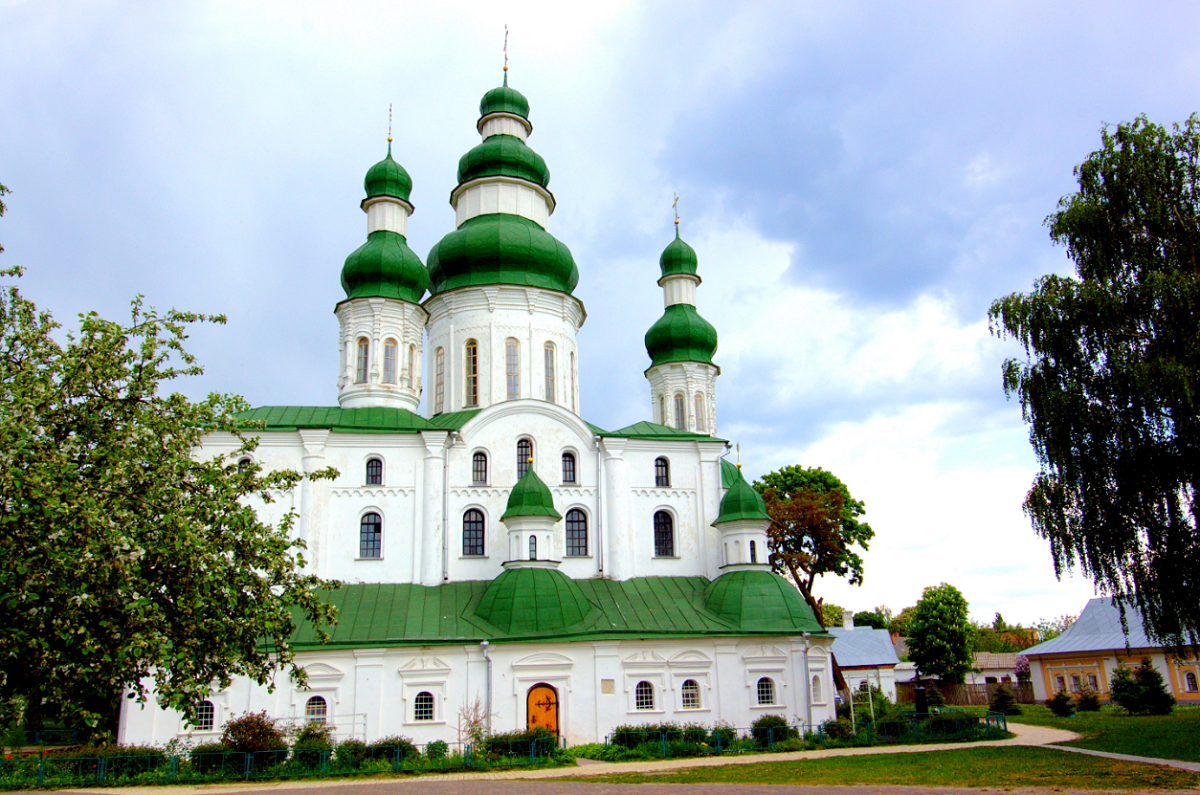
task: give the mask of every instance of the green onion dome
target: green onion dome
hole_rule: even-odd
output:
[[[723,620],[747,632],[789,634],[800,634],[804,632],[823,633],[824,629],[816,619],[812,610],[795,587],[773,572],[747,570],[725,573],[708,585],[704,592],[705,608]]]
[[[526,98],[519,92],[507,86],[507,76],[504,85],[488,91],[483,97],[480,103],[480,113],[481,117],[494,113],[510,113],[528,120],[529,104]]]
[[[427,259],[431,293],[435,294],[466,286],[493,284],[506,284],[530,286],[570,293],[579,281],[578,269],[568,248],[532,220],[509,214],[487,214],[468,219],[456,230],[448,234],[432,248]]]
[[[660,257],[660,268],[663,277],[679,274],[697,275],[698,261],[695,250],[678,236],[678,227],[676,237],[666,248]]]
[[[341,273],[341,282],[348,298],[375,297],[396,298],[418,304],[429,285],[428,273],[417,255],[408,247],[405,237],[393,231],[379,230],[369,234],[367,242],[348,256]]]
[[[718,518],[711,524],[715,526],[723,523],[741,520],[762,520],[771,521],[771,516],[767,513],[764,498],[748,483],[738,469],[738,475],[721,501]]]
[[[388,196],[408,201],[412,187],[412,180],[407,171],[402,166],[392,159],[391,150],[391,144],[389,143],[387,156],[369,169],[364,180],[366,195],[368,199],[379,196]]]
[[[544,568],[513,568],[503,572],[487,586],[474,612],[475,616],[496,628],[509,638],[545,635],[558,635],[577,625],[582,629],[596,620],[598,611],[575,582],[557,570]]]
[[[563,517],[555,510],[552,495],[548,487],[536,474],[533,467],[529,465],[524,476],[517,482],[509,496],[505,512],[501,517],[502,522],[514,517],[543,516],[552,518],[556,521]]]
[[[527,180],[544,188],[549,184],[550,175],[544,159],[516,136],[500,134],[490,136],[459,159],[458,180],[460,185],[478,178],[488,176],[508,176]]]
[[[689,304],[675,304],[667,307],[663,315],[649,330],[645,336],[646,349],[652,360],[651,366],[672,362],[691,361],[712,364],[712,357],[717,348],[717,332],[711,324],[699,315],[695,307]]]

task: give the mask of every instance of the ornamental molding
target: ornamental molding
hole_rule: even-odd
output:
[[[626,667],[641,669],[657,669],[664,668],[668,661],[651,648],[633,653],[622,660],[622,665]]]
[[[435,675],[448,676],[451,670],[451,666],[439,658],[430,654],[426,654],[410,658],[398,668],[398,672],[401,677],[406,679],[410,677]]]
[[[309,682],[326,682],[339,679],[343,677],[345,673],[342,669],[332,665],[320,662],[316,662],[303,667]]]
[[[557,487],[550,486],[553,496],[561,496],[565,498],[572,498],[579,500],[588,497],[595,496],[598,492],[596,488],[579,486]]]
[[[747,664],[754,663],[769,663],[782,664],[786,662],[786,653],[774,646],[758,645],[748,648],[743,655],[743,659]]]
[[[651,487],[649,488],[634,488],[633,493],[637,496],[647,498],[652,498],[657,501],[664,499],[662,498],[681,499],[690,502],[694,497],[695,489],[689,488],[677,488]]]
[[[465,498],[470,498],[478,500],[485,500],[497,497],[506,497],[511,492],[511,488],[491,486],[474,486],[470,487],[465,487],[451,488],[450,493],[452,497]]]
[[[548,668],[561,669],[573,667],[574,661],[570,658],[560,654],[548,652],[530,654],[513,663],[511,667],[515,670],[534,668],[544,669]]]
[[[582,449],[594,450],[594,433],[580,417],[561,405],[538,399],[526,398],[517,400],[504,401],[485,408],[465,423],[460,432],[461,437],[466,439],[482,431],[495,422],[514,416],[526,417],[535,416],[557,421],[561,425],[575,432],[580,441]]]
[[[397,487],[359,486],[357,487],[336,487],[331,490],[331,497],[378,498],[385,497],[407,497],[415,494],[415,488],[409,487]]]

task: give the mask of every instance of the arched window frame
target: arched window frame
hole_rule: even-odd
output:
[[[238,474],[243,474],[247,472],[253,464],[254,462],[253,458],[248,455],[244,455],[239,458],[236,465]]]
[[[671,484],[670,475],[670,463],[668,458],[664,456],[660,456],[655,459],[655,486],[661,488],[669,488]]]
[[[565,513],[564,523],[565,543],[566,547],[565,556],[570,557],[588,557],[588,513],[580,507],[573,507]]]
[[[552,341],[546,341],[543,346],[544,356],[544,395],[546,400],[552,403],[556,403],[556,347]]]
[[[823,696],[823,689],[821,679],[819,675],[813,675],[811,679],[811,688],[810,693],[813,704],[824,704],[825,700]]]
[[[488,455],[485,450],[475,450],[472,455],[472,485],[479,486],[485,486],[489,483]]]
[[[517,441],[517,480],[521,479],[531,465],[530,458],[535,458],[536,454],[536,449],[531,437],[520,437]]]
[[[305,717],[307,722],[312,723],[326,724],[328,719],[328,704],[325,698],[320,695],[314,695],[307,699],[305,706]]]
[[[387,338],[384,343],[383,380],[385,384],[394,385],[398,383],[398,342],[393,338]]]
[[[1198,686],[1197,674],[1189,671],[1185,673],[1186,691],[1193,693],[1200,691],[1200,686]]]
[[[435,353],[435,396],[434,415],[444,413],[445,403],[445,359],[444,348],[438,347]]]
[[[467,340],[464,346],[464,408],[474,408],[478,406],[479,388],[479,382],[478,341],[472,338]]]
[[[510,337],[505,340],[506,395],[506,400],[515,400],[520,398],[520,342],[515,338]]]
[[[416,366],[416,354],[415,345],[410,343],[408,347],[407,376],[407,385],[415,390],[419,381]]]
[[[653,711],[655,708],[655,691],[654,686],[649,680],[641,680],[636,685],[634,691],[634,709],[638,711]]]
[[[431,691],[421,691],[414,698],[413,718],[414,722],[419,722],[434,721],[436,718],[436,711],[437,702],[435,697]]]
[[[749,562],[753,564],[758,562],[757,557],[757,546],[755,540],[749,540]]]
[[[364,384],[368,382],[370,359],[370,343],[369,338],[362,336],[357,339],[356,346],[356,355],[355,382],[359,384]]]
[[[203,700],[197,705],[195,713],[195,722],[192,727],[194,731],[203,732],[213,732],[216,724],[216,708],[212,701],[208,700]]]
[[[698,681],[694,679],[687,679],[682,684],[680,688],[681,698],[680,710],[698,710],[702,708],[700,693],[700,687]]]
[[[578,483],[578,459],[574,451],[567,450],[562,453],[562,481],[564,485],[573,485]]]
[[[679,430],[687,430],[686,403],[683,393],[675,393],[673,404],[674,412],[674,427]]]
[[[675,518],[671,511],[661,508],[655,511],[653,520],[654,532],[654,557],[676,557]]]
[[[374,507],[365,508],[360,514],[359,519],[360,528],[358,560],[379,560],[383,559],[382,544],[384,533],[384,521],[382,511]],[[372,525],[378,529],[372,533],[370,528]],[[370,517],[375,517],[375,521],[371,522]]]
[[[531,534],[528,539],[528,546],[529,560],[534,561],[538,560],[537,553],[537,536]]]
[[[384,483],[384,462],[382,457],[378,455],[371,455],[366,460],[364,466],[364,484],[370,486],[382,486]]]
[[[776,704],[776,682],[770,677],[765,676],[758,679],[756,687],[757,706],[772,706]]]
[[[696,432],[706,432],[706,413],[704,403],[704,395],[700,392],[696,392],[694,396],[694,409],[696,428]]]
[[[487,515],[481,507],[471,506],[464,510],[462,516],[462,557],[485,557],[487,552]]]

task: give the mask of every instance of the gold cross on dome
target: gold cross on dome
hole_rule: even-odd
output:
[[[392,126],[393,108],[392,103],[389,103],[389,120],[388,135],[387,140],[389,144],[392,142]]]
[[[508,31],[507,23],[504,27],[504,44],[503,48],[504,58],[504,65],[503,70],[505,74],[505,85],[507,85],[508,57],[507,51]]]
[[[674,220],[675,225],[678,226],[680,222],[680,218],[678,212],[678,204],[679,198],[677,194],[673,192],[674,199],[672,205],[674,212],[675,219]]]

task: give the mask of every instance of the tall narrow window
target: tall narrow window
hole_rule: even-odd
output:
[[[1198,692],[1198,683],[1196,674],[1192,672],[1188,672],[1185,676],[1186,682],[1186,688],[1188,692]]]
[[[770,677],[761,677],[757,683],[757,703],[760,705],[773,705],[775,702],[775,683]]]
[[[749,543],[750,563],[757,563],[757,552],[756,543],[753,539]]]
[[[445,385],[444,381],[445,373],[445,364],[444,349],[440,347],[436,349],[435,358],[435,407],[434,414],[439,414],[444,412],[444,407]]]
[[[408,385],[413,388],[416,388],[418,380],[415,368],[416,364],[415,353],[415,345],[410,344],[408,350]]]
[[[697,432],[705,432],[705,416],[704,399],[702,393],[696,392],[694,399],[694,412]]]
[[[686,430],[686,409],[683,395],[680,393],[675,395],[674,402],[674,428],[681,430]]]
[[[472,477],[472,481],[474,485],[487,485],[488,470],[487,455],[481,451],[473,454]]]
[[[562,458],[562,478],[564,484],[572,484],[576,482],[576,462],[575,455],[570,452],[564,452]]]
[[[508,338],[505,343],[507,399],[514,400],[520,398],[519,353],[519,342],[514,338]]]
[[[668,460],[664,457],[658,457],[655,462],[655,483],[656,487],[670,487],[670,472]]]
[[[519,439],[517,445],[517,474],[518,480],[524,476],[528,470],[533,454],[533,447],[532,442],[528,439]]]
[[[555,345],[551,342],[546,342],[544,346],[545,399],[550,402],[556,402],[555,363]]]
[[[463,524],[463,556],[482,556],[484,552],[484,536],[485,526],[483,513],[477,509],[470,509],[464,513]]]
[[[570,410],[575,411],[575,381],[576,377],[575,370],[575,353],[571,351],[570,356],[569,389],[570,387],[569,400],[569,406]]]
[[[313,696],[307,700],[305,709],[306,719],[310,722],[324,724],[327,718],[327,704],[325,700],[322,696]]]
[[[358,339],[357,346],[356,375],[356,383],[366,383],[368,378],[369,358],[369,340],[364,337]]]
[[[814,675],[811,680],[811,696],[813,703],[824,703],[822,692],[821,680],[818,675]]]
[[[389,384],[397,384],[397,370],[398,348],[396,341],[391,339],[385,340],[384,353],[384,383]]]
[[[681,687],[681,702],[682,709],[700,709],[700,690],[697,681],[693,679],[689,679],[684,681]]]
[[[476,340],[471,339],[466,342],[464,362],[465,371],[464,390],[464,406],[469,408],[478,406],[478,344]]]
[[[531,535],[529,538],[529,560],[533,561],[537,561],[537,537]]]
[[[640,710],[654,710],[654,692],[653,685],[649,682],[644,680],[638,682],[635,688],[635,709]]]
[[[673,519],[667,511],[657,511],[654,516],[654,531],[655,557],[674,557],[674,544]]]
[[[372,559],[381,557],[381,539],[382,521],[380,515],[372,512],[364,515],[360,522],[360,558]]]
[[[430,721],[434,720],[435,714],[435,704],[433,695],[429,692],[423,691],[416,696],[414,703],[414,721]]]
[[[368,459],[366,465],[366,485],[382,485],[383,481],[383,463],[381,459],[375,457]]]
[[[581,509],[573,509],[567,512],[565,521],[566,531],[566,556],[584,556],[588,555],[587,526],[587,516]]]
[[[197,705],[194,726],[197,731],[205,732],[213,730],[215,722],[215,708],[212,702],[206,700]]]

